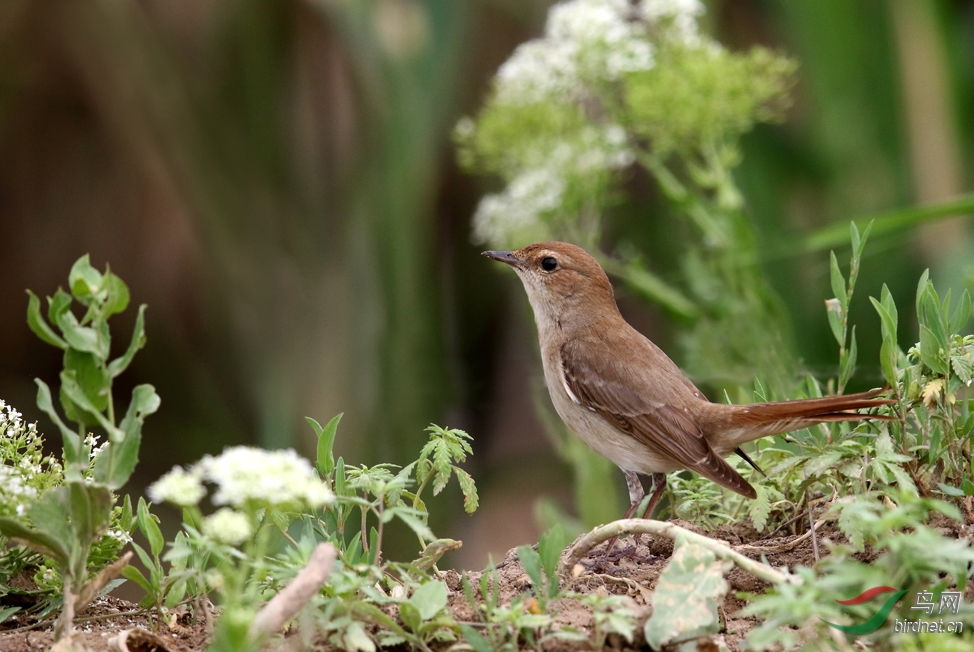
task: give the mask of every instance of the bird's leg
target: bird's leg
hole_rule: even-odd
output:
[[[667,482],[665,473],[652,473],[654,492],[642,516],[642,519],[646,519],[650,517],[665,491]]]
[[[641,519],[647,519],[651,517],[666,488],[667,481],[665,473],[653,473],[652,476],[654,491],[642,515]],[[636,545],[638,546],[641,542],[642,534],[636,536]]]
[[[624,471],[627,483],[631,505],[622,519],[628,519],[632,517],[645,495],[643,486],[637,474],[631,471]],[[616,542],[618,537],[613,537],[606,545],[604,553],[607,557],[612,550]]]

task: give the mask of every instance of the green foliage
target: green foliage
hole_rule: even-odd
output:
[[[54,563],[63,579],[63,598],[71,607],[64,610],[55,635],[59,637],[70,632],[75,602],[86,604],[111,578],[95,575],[102,565],[111,562],[120,547],[99,545],[113,521],[114,491],[125,485],[137,462],[144,418],[158,409],[159,399],[151,385],[136,386],[123,420],[116,422],[112,381],[125,370],[144,343],[144,306],[140,306],[133,335],[124,354],[110,361],[111,338],[108,318],[125,310],[129,302],[129,290],[123,281],[108,270],[103,274],[92,268],[87,254],[75,262],[68,277],[70,294],[61,289],[48,302],[47,320],[42,316],[39,298],[30,291],[27,316],[28,326],[44,341],[64,351],[59,399],[67,420],[77,422],[77,430],[70,429],[57,413],[48,384],[38,378],[38,406],[51,418],[62,434],[64,457],[64,484],[48,486],[22,514],[0,517],[0,534],[22,541]],[[98,437],[86,434],[88,425],[102,428],[108,439],[98,447]],[[128,529],[113,538],[126,540],[133,523],[130,504],[126,499]],[[76,301],[84,310],[80,321],[71,308]],[[57,476],[61,469],[51,469]]]
[[[795,572],[804,580],[800,585],[786,584],[763,596],[754,596],[743,614],[761,616],[762,624],[748,635],[748,642],[759,650],[779,645],[790,648],[801,643],[807,636],[827,636],[827,627],[819,619],[838,623],[867,619],[875,610],[875,606],[843,607],[835,602],[858,594],[868,587],[886,585],[908,590],[910,595],[920,590],[932,591],[937,595],[951,585],[963,590],[974,554],[967,542],[944,536],[925,523],[935,511],[959,520],[959,513],[952,505],[932,499],[921,499],[905,491],[892,496],[895,502],[875,491],[835,503],[832,511],[839,512],[839,525],[850,537],[851,545],[830,545],[829,555],[821,560],[814,569],[799,566]],[[868,545],[879,556],[868,564],[856,559],[855,553]],[[885,629],[875,633],[874,638],[888,637],[891,633]],[[810,629],[798,631],[787,627],[807,625]],[[909,614],[909,606],[899,606]]]
[[[699,546],[678,541],[670,561],[660,576],[653,595],[653,613],[645,626],[646,641],[656,650],[664,645],[718,631],[720,624],[717,608],[729,588],[723,576],[732,568],[733,562],[718,560],[712,552]]]
[[[788,96],[797,66],[794,61],[762,48],[740,54],[721,49],[711,50],[700,48],[676,47],[662,49],[657,55],[657,65],[650,69],[632,74],[625,79],[625,108],[632,122],[634,132],[648,140],[650,149],[662,155],[675,151],[692,154],[703,151],[717,143],[732,141],[751,129],[756,123],[781,121],[789,103]]]
[[[566,597],[576,598],[592,610],[593,626],[589,642],[593,649],[600,650],[606,645],[606,639],[609,634],[616,634],[632,644],[636,626],[635,605],[631,598],[627,596],[609,594],[605,595],[597,593],[582,594],[568,593]]]
[[[543,612],[547,610],[548,601],[559,595],[560,585],[557,569],[560,556],[568,542],[566,533],[560,525],[555,525],[541,536],[536,550],[530,546],[520,546],[517,550],[518,557],[524,569],[535,588],[535,595]]]

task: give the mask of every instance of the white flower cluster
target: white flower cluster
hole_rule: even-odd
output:
[[[21,413],[0,399],[0,514],[24,516],[28,507],[39,495],[42,488],[55,483],[60,474],[60,468],[52,459],[47,461],[48,468],[45,472],[43,458],[43,443],[36,429],[36,424],[24,424]]]
[[[615,81],[624,73],[651,69],[654,64],[654,47],[650,37],[678,42],[693,46],[701,44],[696,21],[704,9],[698,0],[571,0],[553,6],[549,13],[543,38],[530,41],[520,46],[498,71],[496,81],[497,101],[504,103],[525,103],[574,98],[584,85],[584,80]]]
[[[253,505],[286,505],[315,508],[321,507],[333,501],[334,496],[317,475],[310,462],[292,450],[269,451],[253,447],[239,446],[227,448],[220,456],[207,456],[188,470],[177,467],[149,487],[148,494],[153,501],[167,501],[183,506],[197,505],[205,494],[203,481],[215,484],[216,490],[212,498],[213,504],[234,506]]]
[[[228,507],[223,507],[204,519],[202,523],[202,533],[214,540],[232,546],[238,546],[246,541],[253,533],[253,528],[247,516]]]
[[[169,502],[181,507],[186,507],[197,505],[207,493],[202,483],[201,473],[196,470],[186,471],[181,467],[177,466],[147,488],[147,494],[152,502]]]
[[[546,239],[550,234],[544,222],[546,216],[553,214],[564,205],[566,189],[570,186],[583,186],[599,175],[608,171],[625,168],[633,162],[633,153],[628,144],[625,130],[616,124],[600,129],[590,126],[583,129],[575,142],[559,142],[543,156],[539,155],[533,166],[528,166],[512,179],[503,192],[483,197],[474,216],[474,239],[481,243],[493,243],[504,246],[514,242],[527,242]]]

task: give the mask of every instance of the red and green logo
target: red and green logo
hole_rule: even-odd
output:
[[[872,633],[882,626],[896,603],[907,591],[887,586],[878,586],[866,590],[859,595],[848,600],[836,600],[841,605],[859,605],[870,601],[880,595],[892,592],[875,614],[864,622],[852,625],[838,625],[820,618],[824,622],[830,626],[845,633],[853,635],[862,635]]]

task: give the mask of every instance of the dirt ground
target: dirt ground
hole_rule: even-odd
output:
[[[562,588],[584,594],[596,592],[629,595],[639,607],[639,620],[633,644],[611,635],[605,648],[615,650],[646,649],[642,634],[642,623],[652,614],[651,599],[655,585],[673,550],[671,539],[644,537],[646,543],[636,547],[633,554],[584,572]],[[688,523],[675,521],[678,525],[723,541],[756,560],[763,554],[774,567],[812,566],[815,562],[815,546],[822,555],[827,549],[827,542],[844,543],[844,536],[826,525],[818,529],[815,541],[806,533],[768,535],[755,532],[748,522],[740,522],[709,533]],[[96,601],[78,616],[74,641],[78,649],[100,652],[119,649],[110,643],[121,631],[133,628],[153,629],[153,622],[136,605],[109,596]],[[736,597],[739,592],[761,593],[768,585],[736,566],[727,576],[730,589],[721,609],[724,630],[716,637],[700,643],[700,650],[718,650],[721,644],[730,650],[739,650],[744,637],[757,623],[738,614],[746,602]],[[129,648],[134,652],[195,652],[205,648],[208,638],[204,623],[194,623],[188,616],[182,620],[156,624],[157,640],[133,641]],[[37,623],[31,616],[19,614],[0,625],[0,651],[19,652],[50,649],[53,623]],[[502,603],[532,588],[513,548],[498,565]],[[588,630],[593,625],[590,611],[578,600],[562,599],[551,603],[558,623]],[[443,578],[450,590],[449,606],[456,621],[470,621],[476,619],[463,594],[460,575],[454,570],[443,572]],[[971,527],[942,518],[931,523],[947,536],[969,536]],[[546,652],[571,652],[588,649],[588,645],[555,640],[545,645]],[[300,636],[271,643],[270,648],[293,648]],[[473,586],[479,585],[480,572],[467,573]],[[634,540],[630,538],[618,543],[621,548],[634,545]],[[331,646],[319,645],[318,650],[333,650]],[[870,552],[862,555],[862,561],[870,561]],[[591,554],[598,559],[601,547]]]

